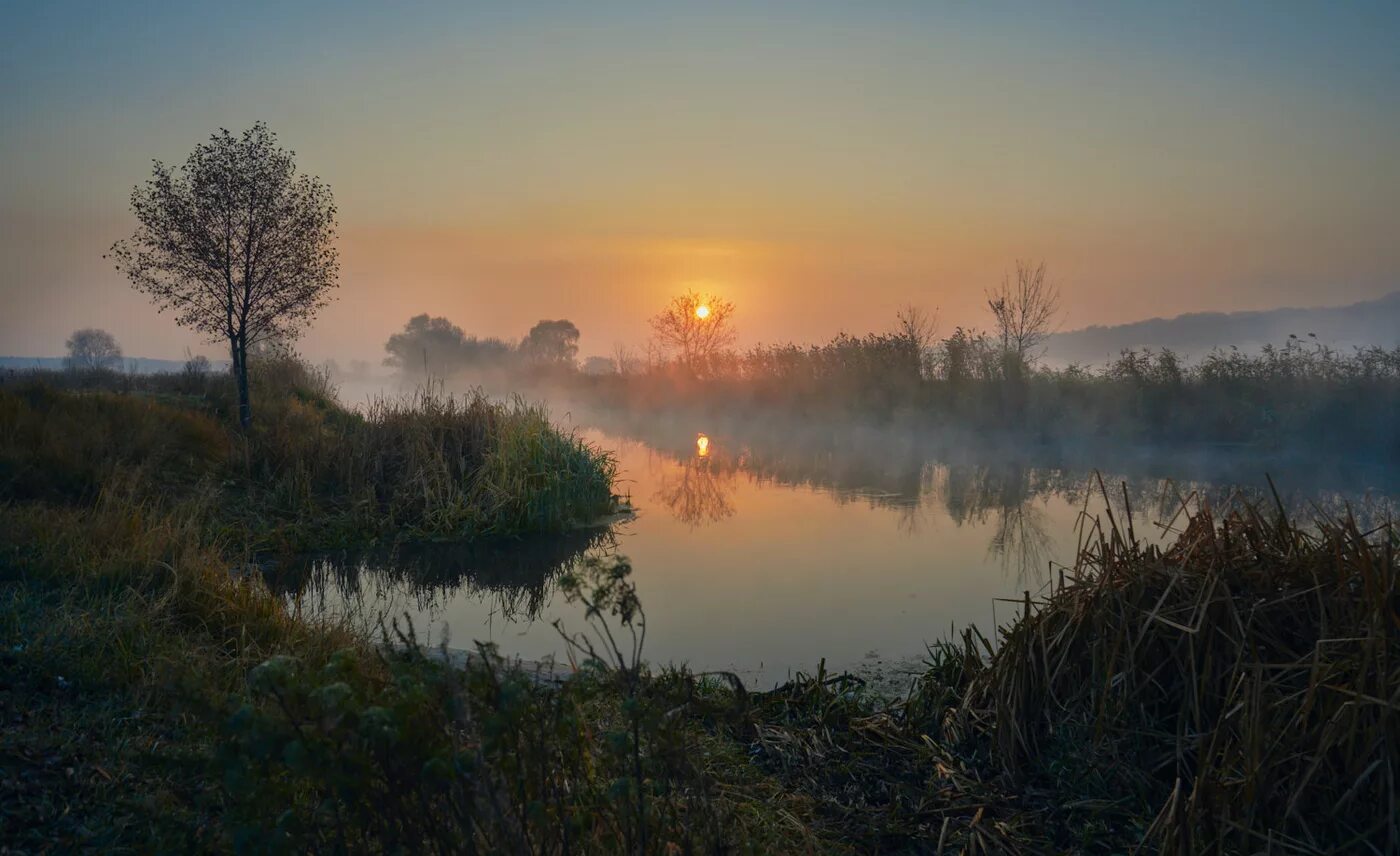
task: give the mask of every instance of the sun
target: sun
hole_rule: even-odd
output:
[[[703,320],[709,317],[711,311],[709,306],[703,304],[695,308],[695,316],[699,319]]]

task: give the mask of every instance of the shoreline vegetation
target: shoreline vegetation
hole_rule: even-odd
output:
[[[1007,853],[1396,852],[1400,846],[1400,533],[1389,523],[1363,530],[1351,516],[1291,522],[1282,506],[1183,507],[1174,545],[1143,544],[1127,520],[1087,521],[1078,558],[1046,592],[1026,594],[1017,619],[985,636],[972,629],[929,650],[926,669],[898,699],[872,692],[858,677],[819,670],[767,692],[752,692],[731,675],[651,668],[645,661],[645,617],[624,558],[583,560],[561,578],[562,591],[588,614],[589,627],[561,627],[577,670],[566,682],[540,681],[487,647],[449,664],[419,647],[411,626],[389,620],[372,632],[343,623],[294,618],[258,575],[235,572],[257,554],[379,538],[507,535],[566,530],[612,509],[615,468],[608,456],[553,428],[541,408],[427,394],[354,413],[337,406],[327,380],[288,355],[261,354],[247,364],[261,409],[248,433],[230,431],[238,401],[230,377],[194,373],[122,381],[125,392],[104,391],[102,374],[37,377],[0,385],[0,697],[0,820],[15,851],[526,852],[532,853],[847,852]],[[1387,407],[1349,380],[1326,398]],[[1377,382],[1393,394],[1395,368]],[[1313,431],[1305,413],[1285,423]]]
[[[1174,449],[1277,453],[1305,449],[1310,457],[1400,464],[1400,349],[1373,348],[1346,354],[1294,341],[1253,354],[1220,350],[1190,364],[1169,351],[1130,351],[1101,366],[1048,367],[1001,353],[985,340],[960,333],[936,346],[923,346],[901,333],[839,338],[825,345],[761,347],[695,367],[666,361],[629,372],[585,373],[558,366],[522,365],[500,371],[467,369],[463,376],[487,385],[537,391],[555,400],[637,420],[684,415],[702,419],[801,425],[834,423],[892,431],[911,436],[942,435],[982,445],[1013,445],[1074,453],[1088,449]],[[1335,431],[1336,413],[1349,413],[1352,432]]]
[[[260,393],[269,399],[266,421],[245,431],[230,430],[239,406],[226,375],[201,371],[136,377],[100,372],[32,373],[0,386],[6,423],[12,429],[0,449],[0,479],[10,500],[78,503],[98,499],[120,485],[138,502],[171,492],[212,531],[234,539],[247,554],[329,548],[388,537],[394,540],[502,536],[561,531],[590,524],[618,507],[611,491],[617,465],[607,454],[552,426],[546,409],[517,398],[508,403],[493,402],[480,393],[453,395],[430,383],[399,397],[378,396],[357,412],[340,406],[328,377],[287,352],[270,351],[251,361],[248,369]]]
[[[1130,349],[1101,364],[1047,365],[1041,357],[1056,314],[1058,296],[1046,283],[1045,269],[1020,265],[1014,280],[988,296],[993,332],[960,327],[939,338],[933,318],[912,307],[900,312],[892,329],[857,335],[843,333],[824,344],[766,344],[734,348],[733,306],[715,297],[692,293],[678,298],[652,321],[654,335],[643,355],[619,345],[614,355],[576,361],[578,330],[566,321],[542,322],[519,343],[470,335],[445,317],[416,316],[386,342],[386,363],[408,385],[429,375],[493,390],[526,391],[573,408],[604,412],[615,422],[684,418],[787,426],[834,425],[949,437],[951,442],[1102,454],[1105,448],[1281,453],[1305,450],[1309,459],[1362,460],[1400,469],[1400,346],[1335,350],[1306,335],[1250,352],[1221,347],[1192,359],[1167,349]],[[571,335],[547,349],[531,345],[540,325],[568,325]],[[1348,431],[1336,431],[1337,413],[1349,414]]]

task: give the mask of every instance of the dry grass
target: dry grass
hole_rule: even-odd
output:
[[[816,803],[822,831],[863,851],[971,852],[1400,853],[1400,578],[1392,526],[1363,532],[1350,517],[1301,525],[1243,504],[1220,516],[1206,507],[1190,515],[1176,543],[1165,549],[1141,543],[1109,519],[1092,530],[1074,568],[1045,596],[1023,600],[1022,612],[993,645],[974,630],[931,651],[929,668],[906,698],[892,704],[870,696],[852,676],[807,675],[774,692],[756,695],[752,736],[758,761]]]
[[[1140,544],[1117,527],[1099,528],[1071,576],[1004,635],[1000,649],[970,683],[953,720],[955,733],[990,735],[996,761],[1009,780],[1023,781],[1057,739],[1081,740],[1099,769],[1118,769],[1115,785],[1154,798],[1169,794],[1144,837],[1156,848],[1181,853],[1254,851],[1313,853],[1346,850],[1400,851],[1400,576],[1395,553],[1397,532],[1389,525],[1364,533],[1351,518],[1302,526],[1246,505],[1218,517],[1208,508],[1191,515],[1178,541],[1166,550]]]

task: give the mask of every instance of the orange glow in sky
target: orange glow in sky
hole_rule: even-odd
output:
[[[331,28],[311,6],[174,4],[159,16],[133,16],[116,5],[56,1],[19,7],[0,30],[5,77],[0,99],[0,355],[58,356],[73,329],[104,326],[131,356],[178,358],[188,350],[221,359],[222,349],[162,317],[102,256],[115,240],[131,235],[130,190],[150,178],[152,159],[178,164],[210,133],[266,120],[302,170],[332,186],[339,215],[340,288],[297,344],[304,357],[381,365],[385,340],[419,312],[447,318],[471,335],[518,341],[540,318],[567,318],[581,330],[579,358],[646,347],[650,319],[676,294],[722,292],[732,303],[737,347],[889,330],[908,303],[938,317],[942,333],[989,324],[985,296],[1019,260],[1044,261],[1062,296],[1062,330],[1194,312],[1354,303],[1400,288],[1400,252],[1392,217],[1400,198],[1400,69],[1393,46],[1400,4],[1356,4],[1343,14],[1326,4],[1249,0],[1228,4],[1140,4],[1110,11],[1073,4],[822,4],[818,10],[770,4],[696,4],[681,14],[646,3],[527,8],[452,3],[407,12],[353,0]],[[265,56],[248,56],[248,39],[274,27],[282,42]],[[719,318],[713,307],[695,306],[695,319]]]

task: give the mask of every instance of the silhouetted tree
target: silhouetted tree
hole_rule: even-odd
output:
[[[900,309],[896,315],[899,332],[913,343],[922,351],[929,349],[932,345],[937,331],[937,322],[936,315],[931,315],[919,307],[911,303]]]
[[[634,350],[622,343],[615,343],[613,350],[613,360],[618,374],[625,375],[633,374],[641,369],[644,365],[643,361],[636,356]]]
[[[64,363],[68,368],[78,370],[105,370],[119,368],[123,357],[122,351],[112,334],[104,330],[95,328],[83,328],[75,331],[66,342],[68,353]]]
[[[675,297],[665,309],[650,320],[656,343],[662,351],[675,354],[683,366],[694,372],[712,357],[735,341],[736,334],[730,325],[735,306],[726,300],[688,290],[686,294]]]
[[[414,372],[421,369],[426,374],[434,368],[441,372],[457,366],[465,340],[465,335],[461,328],[453,324],[446,317],[432,317],[425,313],[409,318],[402,332],[392,334],[385,344],[386,357],[384,361],[385,365],[406,372]]]
[[[1017,261],[1015,283],[1007,276],[999,288],[987,291],[988,306],[994,317],[997,334],[1001,341],[1003,353],[1014,355],[1023,366],[1032,365],[1039,357],[1041,347],[1052,333],[1059,313],[1059,293],[1057,288],[1048,281],[1046,267],[1043,262],[1032,267],[1028,262]]]
[[[995,350],[987,344],[985,334],[958,326],[953,334],[943,341],[941,352],[941,368],[943,377],[953,388],[959,388],[975,380],[987,380],[987,352]]]
[[[502,365],[513,357],[514,349],[510,344],[499,339],[489,338],[481,339],[465,334],[462,329],[444,317],[431,317],[425,313],[410,318],[401,332],[391,335],[385,346],[387,354],[383,364],[405,373],[437,373],[443,375],[451,374],[473,365]]]
[[[911,343],[919,355],[921,374],[926,376],[932,373],[937,322],[936,314],[931,315],[919,307],[910,303],[897,312],[898,332]]]
[[[542,320],[532,327],[520,345],[520,353],[528,360],[538,363],[548,363],[573,364],[577,354],[580,331],[570,320],[560,320]]]
[[[613,358],[602,356],[590,356],[584,362],[581,370],[584,374],[595,375],[603,375],[616,374],[618,370],[616,362]]]
[[[174,310],[177,322],[228,343],[239,396],[239,421],[245,429],[252,423],[247,361],[250,347],[273,338],[288,342],[298,336],[329,298],[329,291],[337,285],[338,257],[335,246],[336,210],[330,190],[316,178],[297,173],[293,153],[280,147],[273,133],[261,121],[237,137],[224,128],[194,150],[178,171],[156,161],[151,180],[132,191],[131,206],[139,224],[132,238],[115,243],[110,254],[119,269],[163,311]]]

